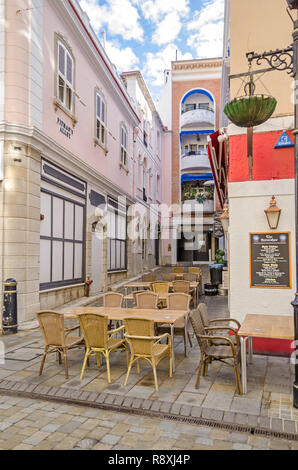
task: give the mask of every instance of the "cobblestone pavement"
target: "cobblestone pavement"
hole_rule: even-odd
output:
[[[220,422],[250,425],[281,432],[298,433],[298,411],[292,405],[292,385],[294,381],[294,371],[288,358],[259,356],[254,357],[253,364],[248,366],[248,394],[237,396],[233,369],[219,363],[213,363],[209,368],[207,377],[202,377],[199,390],[194,389],[200,352],[194,337],[188,358],[184,357],[184,348],[181,338],[175,338],[176,370],[173,378],[169,379],[168,360],[164,359],[158,366],[159,393],[155,391],[152,370],[147,363],[141,362],[141,373],[137,374],[136,367],[131,373],[127,387],[123,386],[126,372],[126,358],[124,353],[118,352],[111,354],[111,373],[112,383],[108,386],[105,363],[99,369],[92,358],[81,382],[80,375],[85,350],[81,348],[69,352],[69,380],[65,379],[63,365],[59,366],[54,354],[47,358],[42,376],[38,375],[43,349],[43,341],[39,330],[32,330],[1,338],[5,345],[5,363],[0,365],[0,394],[5,395],[5,390],[14,390],[18,392],[37,393],[34,401],[17,397],[0,397],[0,448],[15,448],[19,445],[37,447],[43,445],[74,447],[82,439],[95,439],[94,448],[114,448],[118,445],[139,448],[145,444],[151,446],[160,445],[170,449],[178,447],[188,449],[190,445],[199,447],[228,448],[266,447],[288,448],[297,444],[286,440],[278,441],[274,439],[174,422],[161,421],[157,418],[138,416],[128,416],[124,413],[37,401],[47,396],[76,398],[84,402],[95,402],[141,409],[212,419]],[[228,316],[227,297],[202,297],[212,318]],[[124,433],[115,438],[118,427]],[[61,432],[61,425],[65,426],[66,433]],[[22,439],[24,431],[30,433]]]
[[[284,440],[273,438],[255,436],[243,433],[239,433],[203,426],[175,422],[148,417],[129,415],[125,413],[100,410],[86,407],[52,403],[39,400],[0,396],[1,419],[0,424],[0,450],[70,450],[74,449],[111,450],[231,450],[271,449],[282,450],[298,449],[298,442]]]

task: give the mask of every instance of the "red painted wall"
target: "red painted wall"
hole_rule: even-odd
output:
[[[295,170],[295,156],[294,147],[278,149],[274,148],[278,141],[283,131],[274,131],[270,132],[254,134],[253,147],[254,158],[253,173],[253,180],[289,179],[294,178]],[[231,136],[229,140],[230,144],[229,169],[229,182],[249,181],[247,151],[247,137],[245,133],[244,135]],[[295,140],[292,131],[288,131],[287,133],[293,143]]]

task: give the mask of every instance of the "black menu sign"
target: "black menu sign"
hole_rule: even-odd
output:
[[[291,288],[290,246],[290,232],[278,233],[271,233],[250,233],[250,268],[251,272],[250,276],[251,280],[251,287],[274,288]]]

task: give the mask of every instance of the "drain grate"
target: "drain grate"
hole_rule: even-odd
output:
[[[5,395],[29,398],[38,400],[79,406],[100,409],[107,411],[157,418],[163,420],[173,421],[224,430],[232,432],[251,434],[257,436],[269,437],[292,441],[298,441],[298,434],[293,433],[281,432],[249,425],[241,425],[234,423],[227,423],[203,418],[189,417],[169,413],[165,413],[158,411],[148,410],[137,408],[124,407],[106,403],[88,402],[82,400],[56,396],[50,396],[39,393],[29,392],[24,392],[16,390],[0,390],[0,395]]]

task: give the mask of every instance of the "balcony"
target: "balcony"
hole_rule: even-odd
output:
[[[181,128],[208,126],[210,126],[213,130],[215,119],[214,110],[200,109],[195,109],[193,110],[187,111],[182,114],[181,119]]]
[[[210,164],[209,159],[207,153],[198,153],[192,154],[192,152],[189,153],[182,156],[181,161],[181,171],[185,172],[194,171],[206,170],[210,170]]]
[[[200,208],[202,207],[199,202],[195,199],[191,199],[193,200],[184,200],[183,204],[185,205],[184,208],[185,213],[190,212],[195,212],[199,213],[201,209]],[[203,213],[207,213],[211,214],[215,212],[215,206],[214,199],[210,199],[212,200],[207,200],[203,201],[202,206],[203,204]]]

